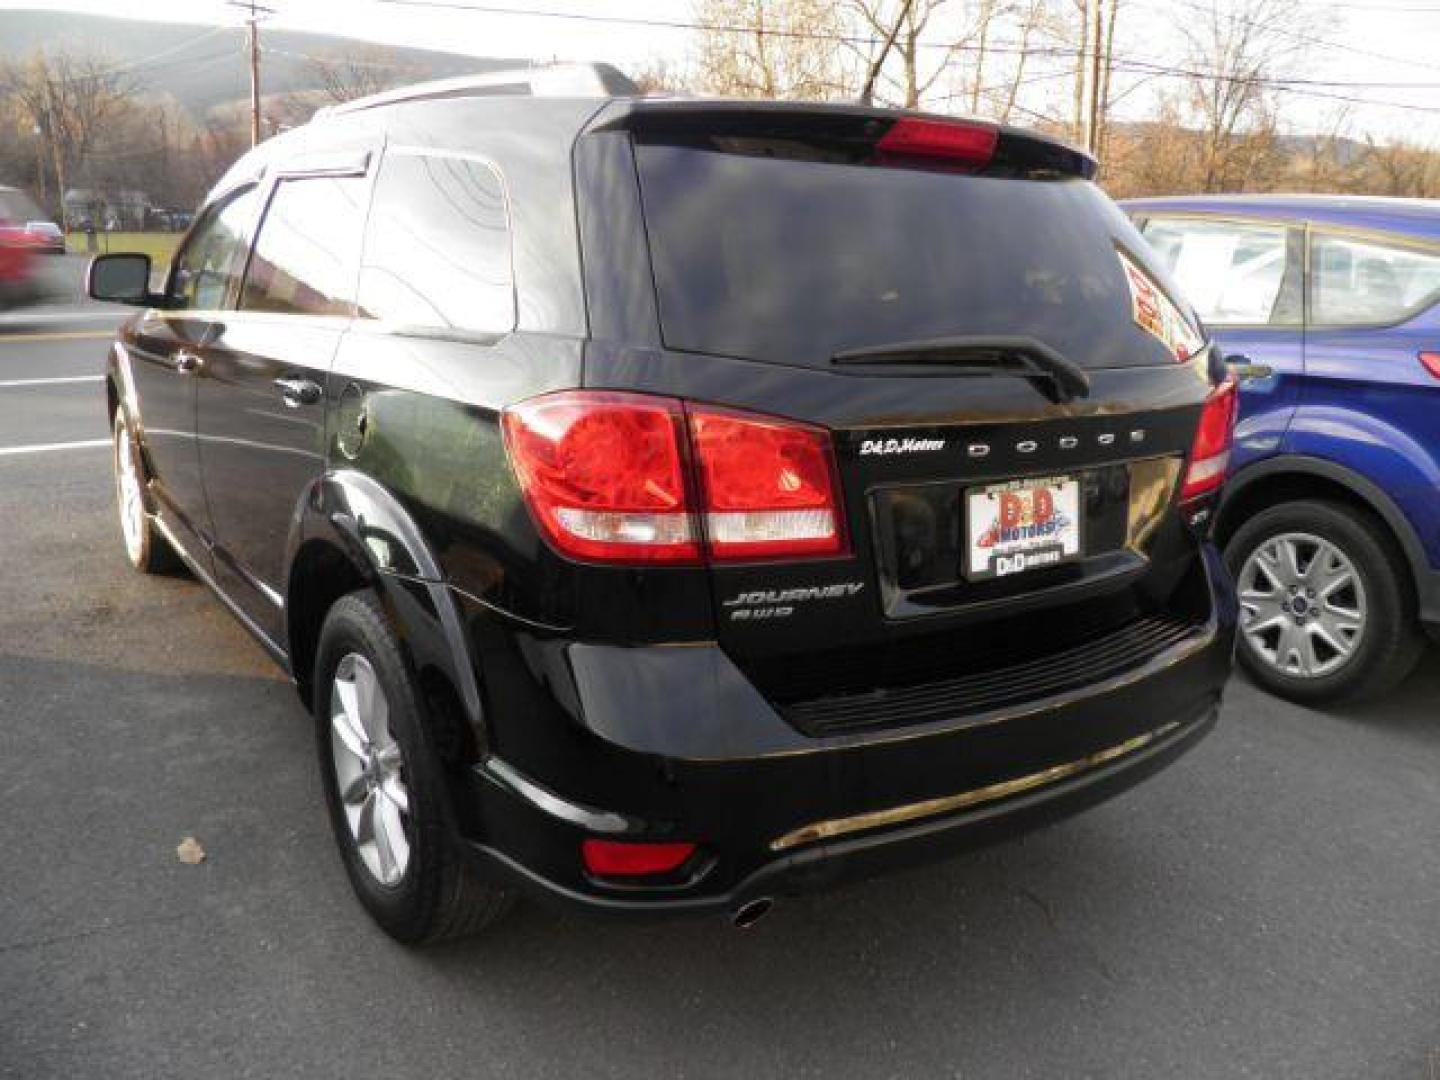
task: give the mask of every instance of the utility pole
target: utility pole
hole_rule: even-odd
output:
[[[1088,120],[1086,127],[1086,148],[1092,155],[1097,153],[1100,139],[1099,129],[1101,118],[1101,76],[1103,43],[1102,30],[1104,23],[1103,15],[1105,0],[1093,0],[1094,17],[1093,22],[1093,35],[1091,40],[1090,94]],[[1087,25],[1087,35],[1091,32],[1092,27]]]
[[[254,0],[226,0],[229,5],[249,12],[247,16],[251,98],[251,133],[252,147],[258,144],[261,139],[260,87],[260,57],[258,24],[261,19],[275,14],[274,10],[261,5]]]
[[[33,124],[33,132],[36,155],[36,170],[41,206],[47,206],[48,201],[44,159],[44,129],[39,122]]]

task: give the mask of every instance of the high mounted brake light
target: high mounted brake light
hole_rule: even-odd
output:
[[[1227,379],[1211,392],[1203,408],[1192,447],[1189,464],[1181,491],[1181,501],[1186,502],[1217,490],[1223,485],[1229,462],[1238,403],[1237,387],[1235,381]]]
[[[998,130],[990,125],[928,120],[903,116],[895,122],[875,144],[875,154],[878,161],[902,164],[927,161],[979,169],[989,164],[994,156],[999,136]]]
[[[674,398],[604,391],[570,391],[540,397],[508,408],[502,416],[506,442],[524,497],[544,536],[560,553],[580,560],[626,564],[719,562],[836,555],[846,548],[831,436],[821,428],[732,410],[684,405]]]

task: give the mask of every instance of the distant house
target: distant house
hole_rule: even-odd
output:
[[[66,217],[72,228],[82,227],[85,222],[92,222],[97,229],[114,231],[125,230],[143,230],[147,223],[147,215],[151,208],[151,200],[145,192],[134,190],[106,191],[99,189],[71,188],[64,193],[64,205]]]

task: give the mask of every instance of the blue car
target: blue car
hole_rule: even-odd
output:
[[[1227,493],[1215,527],[1241,596],[1240,660],[1256,681],[1283,697],[1314,704],[1378,695],[1405,678],[1423,652],[1422,628],[1440,627],[1440,201],[1323,196],[1198,196],[1132,200],[1124,206],[1213,334],[1241,381],[1241,403]]]

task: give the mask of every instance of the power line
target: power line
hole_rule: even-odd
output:
[[[1265,26],[1268,30],[1276,35],[1306,45],[1405,65],[1431,71],[1440,70],[1440,65],[1428,62],[1375,51],[1313,35],[1274,26]],[[1169,8],[1175,3],[1202,15],[1215,15],[1218,11],[1214,7],[1191,0],[1165,0],[1164,5],[1158,8],[1141,0],[1141,6],[1149,7],[1153,11],[1160,11],[1170,15]],[[1240,14],[1219,12],[1221,16],[1245,26],[1253,27],[1261,24]]]
[[[225,31],[226,27],[216,26],[198,35],[146,57],[119,65],[99,74],[117,74],[149,66],[155,62],[197,44]]]
[[[1440,113],[1440,107],[1371,99],[1317,88],[1368,89],[1440,89],[1440,84],[1241,76],[1174,65],[1163,65],[1117,57],[1113,65],[1160,76],[1253,83],[1293,95],[1427,113]],[[394,6],[428,8],[473,13],[563,20],[637,27],[752,35],[755,31],[753,26],[634,16],[604,15],[582,12],[518,7],[514,5],[453,0],[377,0]],[[988,54],[1080,58],[1088,58],[1091,51],[1068,46],[1019,47],[1019,42],[989,43],[983,50]],[[878,37],[778,28],[765,30],[765,36],[787,39],[826,41],[856,45],[883,45]],[[1332,48],[1345,49],[1384,59],[1400,60],[1322,39],[1277,29],[1276,33]],[[920,47],[957,52],[980,52],[981,46],[919,41]],[[1190,0],[1179,0],[1189,9],[1206,12],[1210,10]]]
[[[542,18],[654,28],[751,35],[756,32],[753,26],[631,16],[615,16],[548,9],[532,9],[500,4],[464,2],[460,0],[375,0],[392,6],[433,8],[473,13]],[[1020,42],[993,42],[984,46],[920,40],[918,47],[953,52],[984,52],[988,54],[1058,57],[1090,57],[1090,50],[1069,46],[1021,46]],[[1440,82],[1413,82],[1259,77],[1245,80],[1287,86],[1306,85],[1385,89],[1440,89]],[[768,28],[763,32],[766,37],[846,43],[856,45],[884,45],[884,40],[878,37],[781,28]],[[1193,77],[1236,78],[1223,73],[1186,69]],[[1198,10],[1200,5],[1186,3]]]

